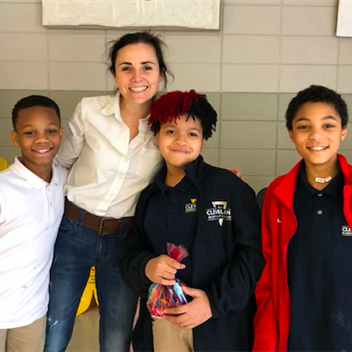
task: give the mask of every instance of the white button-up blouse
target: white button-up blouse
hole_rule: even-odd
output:
[[[139,120],[139,134],[130,142],[130,130],[121,117],[119,105],[119,93],[114,96],[104,96],[83,98],[77,106],[75,111],[69,122],[69,129],[65,132],[65,136],[59,152],[56,157],[56,163],[70,169],[65,192],[69,200],[78,206],[96,215],[117,218],[133,216],[140,192],[149,184],[160,166],[162,159],[158,149],[154,135],[147,124],[147,118]]]

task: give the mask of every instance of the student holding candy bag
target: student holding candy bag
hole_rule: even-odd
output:
[[[164,285],[156,283],[152,283],[149,289],[148,296],[147,307],[151,315],[155,317],[161,317],[165,315],[165,309],[167,308],[176,307],[187,303],[187,300],[183,291],[184,283],[180,282],[179,280],[175,280],[175,283],[172,285]],[[167,255],[178,262],[181,262],[184,258],[188,256],[187,249],[181,245],[177,246],[171,243],[167,243]]]
[[[255,310],[253,291],[264,264],[261,252],[260,227],[260,215],[253,190],[231,172],[205,164],[200,154],[204,141],[210,137],[216,125],[217,115],[205,96],[192,91],[188,92],[172,92],[164,95],[153,103],[149,120],[164,160],[164,165],[154,181],[141,195],[136,211],[135,231],[127,239],[128,251],[123,262],[124,279],[141,298],[141,310],[138,324],[143,326],[137,338],[144,341],[144,351],[166,351],[248,351],[252,349],[253,331],[252,321]],[[188,297],[188,304],[166,309],[162,318],[150,318],[145,305],[150,285],[154,282],[164,285],[174,285],[177,278],[188,286],[182,290]],[[167,242],[185,246],[189,254],[181,263],[167,255]],[[153,347],[148,344],[148,328],[153,330]]]

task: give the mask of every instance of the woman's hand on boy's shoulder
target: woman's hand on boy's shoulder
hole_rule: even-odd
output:
[[[150,281],[164,285],[171,285],[175,284],[175,276],[178,270],[184,269],[185,265],[178,262],[167,255],[161,255],[148,261],[145,268],[145,274]]]
[[[241,171],[238,167],[234,166],[233,167],[229,167],[226,169],[230,171],[234,174],[243,181],[244,181],[244,178]]]
[[[190,302],[181,306],[170,308],[165,309],[163,319],[167,320],[185,329],[192,329],[202,324],[208,320],[212,317],[212,313],[209,300],[206,294],[203,290],[187,287],[183,287],[183,291],[194,299]]]

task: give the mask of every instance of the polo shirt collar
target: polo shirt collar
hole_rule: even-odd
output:
[[[165,194],[165,192],[170,188],[165,184],[166,170],[167,170],[166,167],[165,161],[163,161],[163,164],[161,169],[156,176],[156,178],[155,180],[157,185],[160,189],[163,195]]]
[[[200,154],[197,159],[196,159],[191,163],[187,164],[184,168],[186,174],[188,178],[199,191],[200,191],[200,187],[202,179],[204,175],[203,169],[204,167],[204,163],[203,158]]]
[[[27,182],[33,189],[38,190],[48,185],[48,183],[29,170],[26,166],[24,166],[20,160],[20,158],[16,157],[14,163],[10,166],[10,170],[11,169],[21,177],[27,181]],[[56,181],[54,182],[58,183],[57,178],[56,172],[54,172]],[[54,175],[53,178],[54,180]]]
[[[52,169],[52,178],[50,184],[55,185],[59,185],[60,183],[60,178],[59,173],[57,167],[56,168],[53,164]]]
[[[315,189],[314,187],[309,184],[306,175],[306,169],[305,164],[306,163],[302,162],[299,172],[298,177],[298,184],[300,184],[305,190],[304,194],[307,198],[310,197],[314,196],[318,193],[328,194],[329,195],[335,197],[339,195],[344,184],[343,181],[343,176],[341,170],[337,173],[335,177],[328,183],[324,189],[320,190]]]
[[[191,163],[187,164],[184,168],[186,175],[174,188],[178,190],[183,192],[187,192],[190,188],[190,187],[195,186],[199,191],[199,186],[200,182],[199,177],[201,173],[200,170],[203,164],[203,159],[200,154],[199,157]],[[163,194],[170,188],[165,183],[165,179],[167,170],[166,165],[164,160],[162,168],[156,177],[156,183],[160,189]]]
[[[188,179],[187,174],[174,188],[179,191],[185,193],[186,193],[190,190],[192,186],[192,182]]]
[[[335,197],[341,194],[341,189],[342,191],[344,184],[342,171],[340,170],[327,186],[324,188],[323,192]]]

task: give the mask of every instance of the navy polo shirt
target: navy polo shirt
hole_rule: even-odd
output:
[[[291,318],[288,345],[288,351],[352,351],[352,235],[343,213],[343,192],[344,182],[341,170],[334,178],[322,191],[317,190],[308,183],[305,172],[305,165],[302,164],[297,181],[293,205],[298,224],[298,230],[289,243],[287,258],[288,270],[288,282],[291,300]]]
[[[167,242],[177,245],[182,245],[186,247],[189,254],[182,262],[187,268],[178,271],[176,277],[188,286],[192,287],[191,272],[191,259],[194,242],[197,231],[197,215],[196,210],[199,191],[186,175],[175,187],[170,187],[165,184],[166,171],[164,167],[157,176],[156,180],[159,187],[159,191],[154,193],[149,201],[144,221],[144,227],[151,242],[153,247],[153,253],[157,255],[167,254]]]

